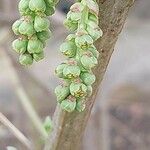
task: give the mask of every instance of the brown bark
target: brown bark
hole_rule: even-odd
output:
[[[95,44],[100,53],[99,64],[95,69],[94,71],[96,75],[97,79],[93,87],[93,95],[87,100],[87,104],[86,109],[84,112],[80,113],[77,112],[69,113],[62,111],[58,105],[54,115],[54,129],[45,147],[45,150],[79,150],[79,146],[88,120],[90,116],[91,110],[95,101],[99,86],[103,78],[104,74],[105,73],[116,42],[125,22],[129,9],[132,5],[134,1],[135,0],[98,0],[98,2],[100,9],[100,26],[102,29],[104,33],[103,37],[96,42]]]

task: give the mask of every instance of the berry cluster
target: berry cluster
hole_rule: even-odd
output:
[[[44,54],[43,50],[46,44],[45,44],[47,39],[49,39],[51,35],[51,31],[49,29],[50,23],[47,17],[51,15],[55,12],[56,0],[20,0],[19,5],[19,11],[21,15],[21,17],[19,20],[15,21],[12,27],[12,31],[13,30],[15,34],[19,36],[19,38],[14,41],[12,45],[14,50],[18,53],[20,54],[19,60],[22,65],[31,65],[34,59],[37,62],[44,58]]]
[[[92,85],[95,81],[96,80],[95,76],[92,71],[92,68],[96,66],[98,62],[99,53],[96,48],[93,44],[96,40],[102,36],[102,30],[99,28],[98,23],[98,18],[99,8],[95,0],[80,0],[71,6],[70,10],[67,15],[67,18],[64,23],[67,28],[76,33],[72,34],[69,34],[64,43],[60,46],[60,50],[63,54],[63,55],[67,56],[67,60],[65,61],[56,68],[56,73],[58,77],[63,79],[63,84],[56,87],[55,92],[57,99],[58,103],[60,103],[61,108],[69,112],[76,110],[80,112],[84,110],[85,108],[85,101],[87,97],[91,96],[92,92]]]

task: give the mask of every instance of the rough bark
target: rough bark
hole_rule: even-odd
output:
[[[59,104],[54,114],[54,129],[50,136],[48,141],[45,147],[45,150],[79,150],[79,146],[88,120],[90,116],[91,110],[93,106],[99,87],[105,73],[116,42],[125,22],[129,9],[132,5],[134,1],[135,0],[98,0],[98,2],[100,9],[100,26],[102,29],[104,33],[103,37],[96,42],[95,44],[100,53],[99,64],[95,69],[94,71],[96,75],[97,79],[93,87],[93,95],[87,100],[87,104],[86,109],[84,112],[80,113],[76,112],[70,113],[64,112],[64,111],[60,109]]]

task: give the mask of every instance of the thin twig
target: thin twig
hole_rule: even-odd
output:
[[[8,75],[9,74],[11,75],[9,76],[11,79],[15,88],[14,90],[19,98],[20,101],[24,109],[37,130],[42,136],[45,140],[47,138],[47,134],[39,117],[37,113],[33,107],[31,103],[30,99],[26,93],[19,80],[19,78],[13,65],[12,64],[11,60],[10,59],[6,53],[7,52],[2,51],[3,55],[3,58],[4,56],[6,61],[5,63],[8,71]]]
[[[14,67],[10,58],[6,52],[7,51],[2,50],[4,48],[1,48],[1,51],[2,54],[5,59],[5,63],[8,71],[8,75],[9,74],[11,75],[9,76],[12,81],[15,88],[15,90],[14,90],[19,98],[20,101],[26,113],[30,119],[37,130],[44,139],[46,139],[48,135],[47,134],[47,133],[44,128],[42,123],[37,113],[31,103],[30,99],[26,93],[20,81],[17,72],[16,74],[16,69]],[[8,35],[6,31],[6,34],[3,35],[7,35]],[[6,38],[5,36],[3,37]],[[1,37],[0,39],[2,40]],[[1,44],[1,40],[0,42]]]
[[[17,129],[5,116],[0,112],[0,122],[9,129],[12,133],[24,146],[30,150],[33,150],[33,147],[30,141],[24,136],[22,132]]]

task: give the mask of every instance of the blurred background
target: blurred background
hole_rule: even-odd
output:
[[[150,150],[150,8],[150,0],[136,0],[135,4],[130,11],[129,16],[115,48],[115,49],[97,97],[82,144],[81,150]],[[32,67],[26,68],[22,67],[18,62],[18,57],[11,47],[11,42],[16,38],[11,31],[11,26],[14,21],[19,18],[17,8],[18,0],[0,0],[0,111],[20,130],[33,142],[38,146],[41,141],[33,125],[20,102],[17,92],[17,88],[18,86],[24,89],[42,120],[44,120],[46,116],[53,114],[56,104],[56,100],[53,92],[54,88],[61,81],[55,76],[54,71],[56,67],[64,58],[59,51],[59,47],[69,32],[63,27],[63,21],[69,8],[73,1],[69,0],[61,0],[58,6],[55,15],[52,16],[51,21],[51,27],[53,31],[53,37],[49,40],[45,50],[46,58],[39,63],[35,63]],[[20,150],[26,150],[26,148],[0,123],[0,150],[5,150],[7,145],[11,145],[16,147]]]

